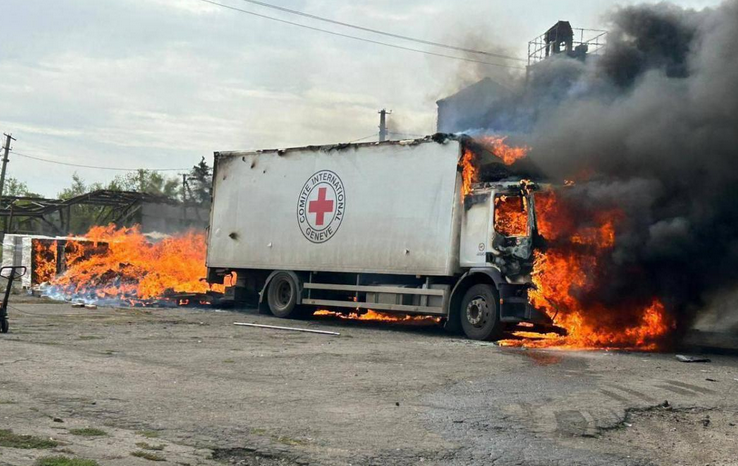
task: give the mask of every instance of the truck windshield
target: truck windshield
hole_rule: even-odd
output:
[[[523,237],[528,236],[528,227],[529,217],[528,212],[529,208],[527,200],[524,196],[516,195],[496,195],[495,200],[494,229],[501,235],[509,237]]]

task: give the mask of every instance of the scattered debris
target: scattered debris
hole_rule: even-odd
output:
[[[705,418],[701,419],[703,420],[701,421],[704,427],[708,427],[709,426],[711,421],[710,420],[710,416],[708,415],[706,415]]]
[[[85,307],[85,303],[79,302],[73,302],[71,305],[72,308],[83,308]]]
[[[315,330],[302,328],[298,328],[278,326],[266,325],[261,324],[245,323],[234,322],[234,325],[239,326],[245,326],[250,327],[270,329],[301,332],[320,334],[325,335],[338,336],[341,334],[337,332],[319,330]]]
[[[98,307],[97,305],[93,304],[88,304],[84,305],[84,308],[89,309],[97,309]]]
[[[694,356],[679,355],[675,355],[676,359],[681,362],[688,363],[707,363],[711,362],[710,358]]]
[[[717,380],[715,379],[710,378],[706,378],[705,380],[711,382],[717,382]]]

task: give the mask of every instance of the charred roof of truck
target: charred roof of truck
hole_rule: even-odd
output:
[[[391,140],[380,142],[369,142],[343,143],[323,145],[312,145],[279,149],[266,149],[247,151],[223,151],[215,152],[216,158],[221,157],[233,157],[257,154],[274,154],[280,156],[286,155],[293,152],[318,151],[328,152],[341,151],[363,147],[378,146],[389,146],[393,145],[402,146],[411,146],[429,143],[435,143],[444,144],[450,140],[459,141],[465,145],[474,140],[470,136],[459,134],[436,133],[425,137],[399,140]]]
[[[380,142],[357,142],[321,145],[312,145],[279,149],[267,149],[247,151],[226,151],[214,152],[216,160],[220,158],[243,157],[250,155],[269,155],[286,156],[292,153],[303,152],[340,152],[362,148],[380,146],[414,146],[432,143],[445,144],[451,141],[458,141],[462,147],[470,150],[480,156],[480,163],[479,180],[485,182],[497,182],[505,180],[512,180],[528,179],[545,182],[546,178],[536,164],[527,157],[517,161],[510,165],[506,165],[493,153],[471,136],[465,134],[437,133],[420,138],[397,140],[391,140]]]

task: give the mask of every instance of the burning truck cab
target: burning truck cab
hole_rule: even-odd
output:
[[[439,134],[422,139],[245,152],[216,152],[207,261],[209,282],[222,283],[226,275],[237,273],[236,286],[229,290],[236,300],[253,301],[260,309],[287,319],[327,309],[341,314],[372,311],[437,317],[451,332],[463,331],[470,339],[493,340],[501,338],[504,330],[524,322],[546,328],[553,326],[547,314],[532,307],[528,300],[537,234],[534,194],[538,188],[524,172],[510,168],[525,155],[524,149],[508,147],[500,138],[475,139],[465,136]]]

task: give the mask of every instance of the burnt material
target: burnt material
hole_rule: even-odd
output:
[[[553,54],[558,54],[564,52],[570,54],[573,50],[574,31],[571,25],[568,21],[559,21],[545,33],[546,49],[545,53],[547,57]]]

